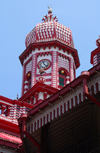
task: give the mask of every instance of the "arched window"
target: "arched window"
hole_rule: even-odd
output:
[[[29,71],[27,80],[28,82],[28,89],[32,88],[31,87],[31,73]]]
[[[24,86],[26,92],[28,90],[31,88],[31,71],[30,71],[26,74],[25,81],[25,88]]]
[[[59,71],[59,85],[63,87],[67,84],[69,83],[69,74],[66,69],[62,68],[60,68]]]

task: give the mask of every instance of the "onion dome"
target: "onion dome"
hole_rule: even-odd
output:
[[[71,30],[67,27],[66,27],[63,25],[57,22],[58,20],[56,16],[54,18],[52,12],[52,8],[47,7],[49,8],[48,11],[48,15],[45,15],[43,19],[42,18],[43,23],[38,23],[34,29],[28,34],[27,34],[25,42],[26,48],[32,43],[37,42],[43,42],[57,40],[69,46],[74,48],[73,37],[72,39],[72,34]]]

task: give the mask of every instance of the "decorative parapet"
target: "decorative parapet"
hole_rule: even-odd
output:
[[[0,97],[0,108],[1,110],[0,119],[2,119],[9,122],[14,122],[12,123],[18,124],[17,121],[17,120],[20,116],[22,113],[27,113],[32,107],[33,109],[33,105],[25,102],[23,102],[16,100],[9,99],[5,97],[1,96]]]

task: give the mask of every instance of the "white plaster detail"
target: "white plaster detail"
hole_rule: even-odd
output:
[[[0,104],[1,103],[5,105],[8,105],[13,106],[13,105],[7,102],[0,100]]]
[[[24,83],[26,83],[24,84],[28,83],[27,79]]]
[[[27,75],[28,71],[31,71],[32,67],[32,60],[30,61],[29,62],[26,66],[26,73]]]
[[[44,93],[43,92],[39,92],[39,95],[38,100],[41,99],[43,100],[44,97],[43,96]]]
[[[24,89],[28,89],[28,86],[26,85],[25,84]]]
[[[66,80],[66,84],[69,84],[71,82],[67,81]]]
[[[68,103],[66,103],[66,112],[68,109]]]

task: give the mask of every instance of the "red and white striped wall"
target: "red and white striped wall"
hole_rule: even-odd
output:
[[[97,56],[96,54],[93,58],[93,66],[97,65],[98,64],[97,60]]]
[[[70,68],[70,81],[73,81],[75,79],[74,76],[74,71],[73,67],[74,63],[73,59],[71,57]]]
[[[69,73],[69,60],[64,57],[63,57],[59,55],[58,56],[58,69],[61,67],[65,68]]]
[[[58,56],[57,58],[57,52],[55,51],[53,51],[52,58],[52,87],[57,88],[57,75],[58,73],[57,74],[58,70],[57,60]]]
[[[26,74],[30,71],[32,70],[32,60],[30,60],[26,65],[26,69],[25,74]]]
[[[30,53],[29,57],[26,58],[24,62],[23,69],[23,73],[22,90],[22,94],[26,93],[28,89],[28,83],[26,79],[25,79],[28,72],[31,72],[31,87],[33,87],[38,81],[39,77],[40,77],[38,64],[41,60],[46,59],[50,61],[50,67],[47,68],[49,69],[44,70],[47,72],[44,74],[43,75],[45,79],[45,84],[49,85],[55,88],[59,88],[59,70],[60,68],[64,68],[68,73],[70,75],[66,76],[66,84],[67,84],[71,81],[75,79],[75,74],[74,74],[76,70],[75,68],[75,64],[73,58],[73,57],[70,52],[69,54],[68,52],[63,50],[64,49],[59,49],[58,47],[52,46],[53,47],[40,48],[36,48]]]
[[[32,75],[31,79],[32,83],[31,87],[35,85],[36,83],[36,73],[37,61],[36,54],[33,54],[32,61],[32,69],[31,73]]]

